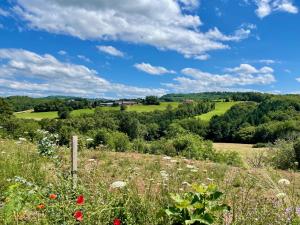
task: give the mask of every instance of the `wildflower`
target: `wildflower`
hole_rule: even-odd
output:
[[[113,225],[121,225],[121,220],[116,218],[115,220],[114,218]]]
[[[286,194],[281,192],[282,193],[279,193],[275,196],[279,199],[282,199],[286,197]]]
[[[76,211],[74,214],[75,219],[78,221],[82,221],[83,219],[83,213],[80,211]]]
[[[197,171],[198,173],[198,169],[193,169],[189,171],[196,173]]]
[[[76,201],[78,205],[83,205],[84,203],[84,197],[85,196],[81,195],[77,197],[77,201]]]
[[[44,209],[45,207],[45,205],[44,204],[40,204],[36,207],[39,209]]]
[[[86,140],[87,142],[91,142],[95,140],[91,138],[87,138]]]
[[[279,185],[286,185],[286,186],[290,185],[290,181],[286,179],[280,179],[278,182]]]
[[[171,160],[171,157],[167,156],[163,157],[164,160]]]
[[[189,169],[193,169],[196,168],[192,165],[187,165],[185,166]]]
[[[50,194],[49,197],[50,199],[55,200],[57,197],[57,195],[55,194]]]
[[[120,189],[125,187],[126,186],[126,182],[120,181],[116,181],[112,183],[110,187],[114,189],[120,188]]]
[[[19,140],[21,142],[25,142],[26,140],[26,138],[24,138],[20,137]]]
[[[162,170],[161,172],[160,170],[161,177],[162,175],[163,180],[166,180],[166,182],[169,178],[168,179],[169,175],[166,171]]]

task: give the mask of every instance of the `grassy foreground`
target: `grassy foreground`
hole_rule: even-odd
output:
[[[217,115],[221,115],[225,113],[227,111],[233,106],[236,104],[240,103],[238,102],[216,102],[215,109],[215,110],[208,112],[208,113],[197,116],[197,118],[198,118],[205,121],[209,121],[213,116]]]
[[[51,159],[39,156],[35,145],[26,143],[15,143],[14,141],[0,140],[0,171],[0,224],[77,224],[74,218],[74,212],[80,209],[83,213],[82,224],[96,224],[107,225],[112,224],[115,217],[121,218],[123,224],[167,225],[172,223],[163,211],[170,203],[170,193],[181,193],[189,191],[192,183],[216,184],[225,195],[223,201],[231,206],[231,211],[220,215],[218,224],[250,225],[261,225],[270,224],[275,225],[292,224],[288,222],[298,214],[296,210],[300,205],[300,174],[289,171],[278,171],[270,169],[244,169],[208,162],[141,154],[109,152],[101,150],[84,150],[79,153],[78,189],[74,191],[70,188],[69,171],[69,149],[59,149],[58,159]],[[119,189],[115,189],[111,186],[114,181],[126,182],[126,187]],[[77,195],[84,195],[85,203],[81,205],[76,204]],[[288,179],[292,184],[288,185],[278,184],[278,180],[282,178]]]
[[[157,110],[165,110],[168,105],[170,105],[174,108],[178,106],[179,102],[163,102],[159,105],[140,105],[142,104],[136,105],[128,106],[127,111],[145,112],[149,112]],[[25,111],[27,112],[15,113],[16,118],[33,119],[39,120],[44,119],[53,119],[58,117],[57,113],[56,111],[52,112],[39,112]],[[94,113],[94,109],[79,109],[81,110],[76,110],[72,111],[71,115],[74,116],[78,116],[82,114],[92,114]],[[120,107],[101,107],[101,109],[106,111],[113,110],[120,110]]]

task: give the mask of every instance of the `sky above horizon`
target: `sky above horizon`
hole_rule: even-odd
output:
[[[160,96],[169,93],[184,93],[214,91],[255,91],[273,93],[300,93],[300,1],[296,0],[122,0],[5,0],[0,2],[0,96],[24,95],[36,97],[54,95],[60,95],[105,98],[132,98],[153,95]]]

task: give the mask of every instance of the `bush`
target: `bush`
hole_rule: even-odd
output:
[[[111,132],[109,133],[109,137],[107,143],[107,144],[109,148],[118,152],[124,152],[128,150],[129,150],[130,144],[130,142],[128,136],[125,134],[124,133],[115,131],[116,132]]]
[[[149,153],[150,151],[150,149],[149,144],[142,139],[136,139],[134,140],[133,141],[132,146],[132,150],[136,152],[143,153]]]
[[[43,137],[38,141],[38,153],[43,156],[53,156],[55,153],[56,147],[58,140],[58,135],[50,134],[49,132],[45,131],[40,131]]]
[[[294,168],[296,160],[296,156],[293,142],[289,140],[279,139],[278,139],[271,148],[269,152],[269,158],[271,165],[272,165],[276,168],[281,169],[287,169]]]

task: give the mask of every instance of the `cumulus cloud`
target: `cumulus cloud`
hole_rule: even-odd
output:
[[[256,13],[258,17],[263,18],[271,14],[272,12],[277,11],[285,12],[294,14],[298,13],[298,8],[293,4],[293,0],[254,0],[255,4],[256,2],[257,8]]]
[[[107,54],[114,56],[120,57],[124,57],[124,53],[112,46],[96,46],[98,50]]]
[[[163,67],[159,66],[152,66],[151,64],[142,62],[144,63],[136,64],[135,63],[134,67],[141,71],[145,72],[152,75],[157,75],[170,74],[174,74],[177,73],[173,70],[169,70]]]
[[[0,89],[7,94],[23,94],[36,96],[55,95],[71,95],[91,97],[103,97],[105,96],[140,97],[148,95],[163,95],[166,91],[163,89],[142,88],[115,83],[110,82],[99,76],[98,72],[81,65],[62,62],[58,60],[53,56],[49,54],[40,55],[33,52],[20,49],[0,49]]]
[[[71,35],[82,39],[124,41],[139,44],[145,44],[153,46],[161,50],[169,50],[176,51],[187,57],[198,57],[212,50],[228,49],[230,47],[224,42],[237,41],[246,38],[250,33],[251,29],[240,29],[236,31],[231,35],[222,34],[216,27],[208,32],[201,31],[202,22],[199,16],[191,13],[184,9],[198,7],[200,0],[140,0],[138,1],[126,0],[121,1],[117,0],[88,0],[84,1],[80,0],[15,0],[14,11],[20,18],[27,22],[28,28],[43,30],[54,33]]]
[[[164,85],[172,89],[177,92],[191,92],[214,91],[243,90],[250,90],[244,88],[240,90],[240,86],[255,85],[263,85],[270,84],[275,82],[275,78],[273,74],[273,69],[269,67],[263,67],[258,69],[248,64],[241,64],[240,66],[233,68],[228,68],[224,70],[228,73],[222,74],[214,74],[202,71],[197,69],[191,68],[186,68],[181,71],[184,76],[178,77],[174,79],[175,83],[168,83]]]

